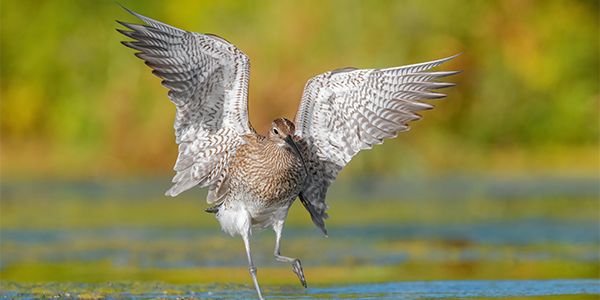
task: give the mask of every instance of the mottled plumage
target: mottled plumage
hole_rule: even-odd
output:
[[[174,196],[197,185],[210,188],[209,202],[213,201],[214,192],[218,189],[226,171],[227,160],[243,142],[240,136],[254,132],[249,123],[247,112],[247,99],[249,68],[249,60],[245,54],[222,38],[211,35],[187,32],[127,10],[148,25],[142,25],[118,22],[131,30],[117,30],[134,40],[122,44],[140,51],[135,54],[153,69],[153,74],[163,79],[162,84],[169,89],[168,96],[176,106],[176,117],[174,125],[176,141],[179,145],[179,156],[174,168],[177,173],[173,179],[174,185],[166,194],[170,196]]]
[[[418,101],[421,100],[442,98],[446,95],[430,91],[455,85],[451,83],[437,82],[432,80],[456,74],[456,71],[425,72],[455,57],[453,56],[435,61],[386,69],[361,69],[347,68],[324,73],[310,79],[305,87],[299,110],[295,120],[297,127],[295,134],[305,143],[308,167],[310,171],[307,184],[300,195],[300,199],[310,212],[314,223],[326,233],[323,220],[327,217],[325,199],[328,188],[341,170],[360,150],[369,149],[376,144],[381,144],[385,138],[393,138],[400,132],[409,130],[408,122],[418,120],[422,117],[416,112],[432,109],[432,105]]]
[[[294,271],[305,287],[306,283],[299,259],[280,256],[280,238],[289,208],[298,197],[316,225],[327,235],[324,222],[327,217],[325,198],[329,187],[343,167],[359,152],[409,129],[408,122],[420,119],[419,111],[431,109],[432,105],[419,101],[442,98],[446,95],[432,91],[454,85],[435,80],[458,72],[433,72],[428,70],[453,58],[447,58],[425,63],[386,69],[364,69],[346,68],[327,72],[310,79],[306,85],[294,123],[284,118],[275,119],[266,137],[256,133],[249,123],[247,110],[249,61],[245,54],[229,42],[214,35],[187,32],[127,10],[146,24],[142,25],[119,22],[129,30],[117,30],[133,40],[122,44],[139,51],[136,56],[143,59],[169,90],[168,95],[177,108],[174,129],[180,153],[174,168],[177,173],[173,179],[174,185],[165,194],[174,196],[195,186],[208,187],[207,202],[212,205],[207,211],[215,214],[224,231],[232,235],[239,234],[244,240],[253,282],[260,298],[262,298],[250,252],[249,239],[253,229],[273,228],[276,234],[275,257],[278,261],[291,263]]]

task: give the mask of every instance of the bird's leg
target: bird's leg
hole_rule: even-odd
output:
[[[282,233],[284,221],[275,221],[273,228],[275,232],[276,236],[275,246],[274,253],[275,259],[280,262],[284,262],[291,263],[293,272],[297,275],[302,284],[305,289],[307,286],[301,263],[299,259],[280,255],[280,241]]]
[[[257,278],[257,269],[254,265],[251,255],[251,253],[249,241],[249,234],[248,232],[242,235],[246,251],[248,261],[249,265],[249,271],[253,281],[256,290],[258,294],[259,299],[263,300],[262,294],[260,288]]]

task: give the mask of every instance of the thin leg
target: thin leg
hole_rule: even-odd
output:
[[[305,289],[307,286],[301,263],[299,259],[280,255],[280,241],[282,233],[284,221],[276,221],[273,226],[276,236],[275,246],[274,253],[275,259],[280,262],[291,263],[293,272],[297,275],[302,284]]]
[[[247,255],[249,266],[249,271],[253,281],[256,290],[258,294],[258,298],[262,300],[264,299],[261,292],[256,273],[257,273],[257,269],[254,265],[251,255],[250,245],[249,242],[248,233],[242,235]]]

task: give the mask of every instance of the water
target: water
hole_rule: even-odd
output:
[[[323,238],[316,229],[291,227],[284,230],[283,250],[291,249],[304,259],[305,266],[336,265],[351,261],[374,265],[391,265],[405,262],[416,256],[434,262],[453,260],[465,262],[514,260],[533,261],[564,260],[593,263],[600,260],[600,254],[595,246],[600,243],[597,223],[588,221],[567,221],[535,219],[505,222],[498,221],[457,224],[373,224],[366,226],[335,226],[329,229],[329,238]],[[242,266],[246,263],[241,242],[222,233],[216,223],[210,228],[125,228],[121,227],[86,229],[14,229],[0,230],[3,242],[16,247],[4,250],[0,266],[35,259],[42,262],[95,261],[111,260],[115,264],[125,264],[136,263],[143,267],[175,268],[180,267]],[[271,257],[274,238],[272,232],[266,231],[255,235],[252,241],[255,259],[261,266],[279,266]],[[402,248],[424,243],[424,249],[412,251]],[[308,245],[319,246],[318,252],[311,249]],[[557,244],[547,249],[542,245]]]
[[[600,280],[523,280],[517,281],[511,280],[441,281],[394,282],[390,283],[345,285],[340,285],[329,287],[319,287],[304,289],[289,287],[269,287],[262,289],[267,298],[277,299],[438,299],[516,297],[549,296],[600,295]],[[147,288],[157,291],[145,292],[131,292],[130,289],[140,289],[134,284],[107,284],[112,291],[102,295],[108,299],[128,298],[135,299],[206,299],[247,299],[256,297],[255,291],[248,286],[222,285],[175,285],[155,284]],[[98,284],[77,285],[67,284],[19,285],[12,284],[0,294],[3,298],[11,298],[32,299],[40,297],[61,297],[65,298],[90,297],[97,295],[92,290],[106,289],[106,285]],[[39,292],[20,292],[15,290],[35,289]]]
[[[360,299],[436,299],[522,297],[547,297],[597,299],[600,295],[600,227],[598,221],[600,206],[594,180],[568,181],[542,179],[531,181],[486,181],[476,194],[464,192],[467,180],[444,181],[446,186],[420,194],[413,192],[427,190],[426,183],[405,183],[397,187],[370,182],[334,189],[329,200],[332,218],[328,220],[329,238],[324,238],[298,202],[291,210],[282,241],[282,254],[302,259],[309,288],[303,289],[288,265],[275,262],[272,255],[274,240],[272,231],[257,232],[252,238],[252,249],[261,284],[266,295],[273,299],[355,298]],[[222,234],[213,215],[203,213],[204,204],[196,192],[172,199],[159,198],[160,192],[152,183],[138,183],[129,188],[123,182],[114,187],[99,184],[18,184],[2,185],[0,232],[0,297],[7,299],[67,298],[204,299],[246,299],[255,297],[246,266],[242,240]],[[550,196],[541,190],[550,190],[557,195]],[[412,196],[400,199],[394,198],[407,193]],[[38,189],[27,190],[30,185]]]

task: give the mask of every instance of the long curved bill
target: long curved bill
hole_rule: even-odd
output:
[[[297,145],[294,140],[293,141],[292,135],[288,135],[285,139],[285,141],[291,148],[298,157],[302,158],[302,156],[297,146]]]
[[[308,165],[307,167],[306,162],[296,143],[293,139],[292,135],[288,135],[285,139],[285,141],[291,148],[294,153],[299,157],[306,172],[306,174],[309,174],[308,169]]]

